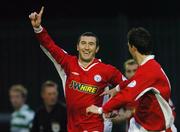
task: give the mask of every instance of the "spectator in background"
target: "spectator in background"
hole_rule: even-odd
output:
[[[61,103],[58,102],[58,87],[56,83],[52,81],[45,81],[47,82],[43,83],[41,91],[41,96],[43,100],[43,107],[42,105],[36,113],[33,121],[32,132],[66,132],[67,130],[66,125],[66,113],[65,104]]]
[[[113,125],[113,131],[116,130],[121,130],[125,131],[126,130],[127,132],[128,128],[128,120],[132,115],[135,109],[135,105],[134,107],[132,104],[130,105],[125,108],[121,108],[119,111],[119,115],[112,119]],[[135,74],[135,73],[138,67],[138,66],[137,62],[133,59],[129,59],[125,61],[124,64],[124,74],[128,80],[129,79]]]
[[[130,79],[135,73],[138,67],[138,66],[137,62],[133,59],[127,59],[129,60],[125,61],[124,65],[125,75],[127,79]]]
[[[14,111],[11,116],[10,127],[10,131],[13,132],[29,132],[31,127],[32,121],[34,117],[34,113],[29,107],[27,104],[25,104],[27,96],[27,90],[24,86],[20,84],[12,85],[9,91],[10,101],[14,109]]]

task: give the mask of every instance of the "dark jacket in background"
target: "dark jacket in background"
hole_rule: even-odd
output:
[[[67,132],[67,119],[66,110],[65,106],[59,103],[57,103],[54,107],[52,111],[51,112],[47,112],[46,108],[45,107],[45,106],[40,107],[38,111],[36,112],[35,117],[33,121],[33,124],[31,132]]]

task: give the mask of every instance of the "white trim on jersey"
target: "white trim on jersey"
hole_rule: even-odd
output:
[[[139,99],[141,97],[147,92],[151,90],[153,90],[153,92],[160,94],[160,93],[157,89],[153,87],[148,87],[150,88],[147,88],[138,95],[135,99],[135,101]]]
[[[37,28],[33,27],[35,33],[37,33],[37,34],[42,32],[43,31],[43,27],[41,25]]]
[[[44,53],[48,56],[55,66],[56,69],[62,81],[63,88],[64,94],[65,98],[66,97],[65,92],[65,85],[67,77],[67,76],[64,70],[59,63],[56,62],[56,61],[52,56],[47,49],[45,49],[41,44],[40,46]],[[66,53],[65,50],[64,53]]]
[[[161,70],[165,76],[168,82],[170,90],[171,90],[171,85],[169,79],[163,69],[161,67]]]
[[[129,127],[128,132],[149,132],[147,130],[140,125],[135,121],[134,117],[133,117],[130,119],[130,123]],[[174,124],[171,126],[171,131],[173,132],[177,132],[177,129]],[[160,132],[167,132],[164,130],[162,131]]]
[[[170,106],[166,100],[161,96],[159,91],[154,87],[151,87],[147,88],[138,95],[135,100],[137,100],[141,97],[147,92],[151,90],[153,91],[157,99],[163,113],[165,119],[166,127],[166,128],[170,128],[173,124],[174,122],[174,118],[171,107]]]
[[[155,58],[155,56],[153,55],[148,55],[143,61],[140,65],[143,65],[150,60]]]
[[[164,115],[166,126],[166,128],[170,128],[173,124],[174,122],[174,118],[171,107],[169,106],[168,102],[164,99],[163,98],[160,94],[155,94],[156,97],[159,103],[161,108]]]
[[[79,66],[85,71],[89,71],[92,67],[99,63],[100,62],[98,62],[91,64],[92,65],[87,68],[87,69],[83,67],[81,63],[78,61]]]

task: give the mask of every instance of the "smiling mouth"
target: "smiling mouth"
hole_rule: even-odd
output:
[[[88,52],[83,52],[83,54],[87,55],[91,54]]]

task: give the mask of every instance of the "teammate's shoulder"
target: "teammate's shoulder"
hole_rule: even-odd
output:
[[[71,60],[78,61],[78,57],[74,55],[69,55],[69,57]]]
[[[78,60],[77,56],[71,55],[67,54],[69,55],[66,55],[66,60],[68,60],[68,62],[72,63],[73,62],[77,62]]]
[[[108,63],[103,62],[101,59],[96,59],[97,60],[94,62],[98,62],[99,65],[104,68],[108,68],[117,69],[116,67]]]
[[[95,61],[93,62],[97,62],[102,65],[107,65],[105,62],[104,63],[102,59],[95,58]]]
[[[104,66],[102,66],[104,71],[105,69],[107,73],[110,72],[115,72],[120,70],[114,66],[110,64],[106,64],[105,63],[101,64]]]
[[[146,67],[151,71],[155,71],[161,68],[161,65],[154,59],[152,59],[148,61]]]
[[[118,69],[116,67],[111,64],[105,64],[107,68],[114,69]]]

